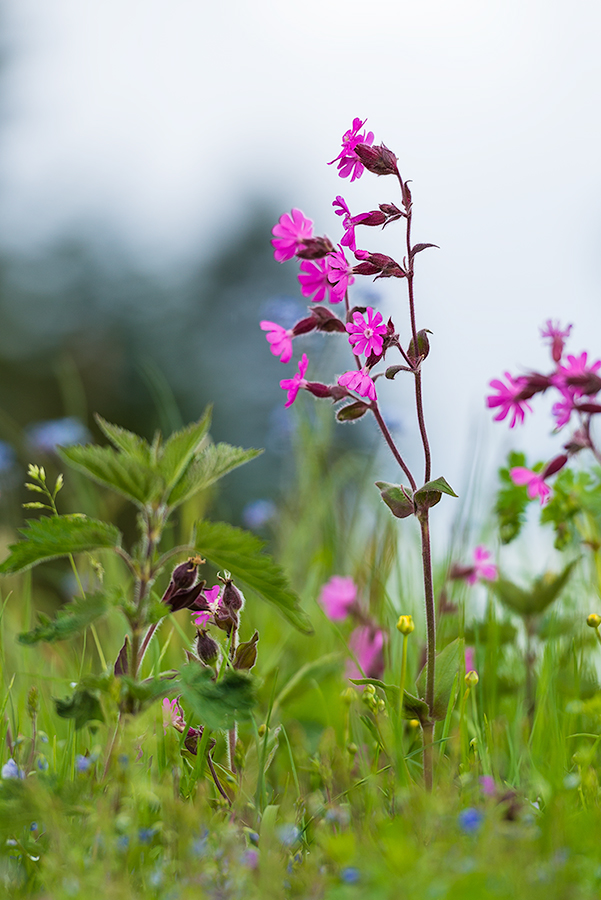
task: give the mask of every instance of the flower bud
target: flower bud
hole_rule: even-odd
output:
[[[239,624],[239,620],[236,612],[227,609],[223,607],[219,607],[215,612],[213,617],[215,625],[228,634],[229,636],[233,628],[237,628]]]
[[[349,687],[341,692],[340,697],[344,704],[350,705],[354,700],[356,696],[355,690]]]
[[[465,678],[465,682],[468,688],[472,688],[476,686],[479,682],[479,678],[478,674],[475,670],[471,670],[466,673]]]
[[[327,398],[331,397],[331,387],[325,384],[317,382],[307,382],[305,385],[305,389],[311,393],[314,396],[318,398]]]
[[[364,143],[360,143],[355,146],[354,151],[368,171],[374,174],[381,175],[387,175],[389,174],[398,175],[397,158],[384,144],[377,146],[371,146]]]
[[[267,727],[264,723],[260,725],[258,729],[258,733],[259,737],[264,737],[265,733],[266,735]]]
[[[351,742],[351,743],[347,744],[346,748],[348,753],[353,756],[357,754],[358,750],[357,746],[356,744]]]
[[[201,661],[207,665],[212,665],[217,659],[219,655],[219,646],[217,643],[205,629],[199,629],[197,633],[196,646],[197,654]]]
[[[598,628],[601,623],[601,616],[595,613],[591,613],[587,618],[587,625],[592,628]]]
[[[173,571],[171,578],[177,589],[185,589],[191,587],[194,583],[196,579],[197,568],[201,561],[200,557],[190,557],[187,561],[177,566]]]
[[[318,237],[316,238],[310,238],[303,240],[302,244],[296,252],[296,256],[301,259],[310,260],[321,258],[336,250],[328,237]]]
[[[410,634],[414,630],[415,626],[411,615],[401,615],[399,618],[396,626],[398,631],[405,636]]]
[[[244,597],[241,591],[235,587],[231,579],[232,578],[226,578],[222,598],[222,604],[226,610],[236,613],[242,609],[244,605]]]
[[[565,454],[562,454],[557,456],[546,465],[541,473],[541,477],[545,479],[555,474],[566,465],[568,458]]]
[[[416,729],[420,727],[420,723],[419,719],[413,719],[409,720],[409,725],[411,728]]]

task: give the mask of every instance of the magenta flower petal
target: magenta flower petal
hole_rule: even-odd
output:
[[[349,342],[357,355],[364,354],[368,357],[372,352],[377,356],[381,355],[383,346],[383,338],[388,328],[383,322],[381,314],[368,307],[366,311],[367,315],[367,322],[361,313],[357,312],[353,313],[353,322],[346,325],[346,329],[349,334]]]
[[[302,246],[305,241],[313,236],[313,222],[309,219],[298,209],[294,207],[290,214],[284,213],[272,230],[274,237],[271,242],[274,249],[274,257],[276,261],[281,262],[291,259]]]
[[[327,297],[330,303],[339,303],[343,298],[345,290],[337,285],[342,276],[337,269],[332,269],[331,254],[323,258],[309,261],[304,259],[300,265],[301,272],[298,276],[298,280],[301,286],[301,292],[304,297],[311,297],[313,302],[323,302]],[[332,274],[332,280],[329,279]]]
[[[350,609],[355,602],[357,595],[357,588],[352,578],[339,576],[333,576],[330,580],[323,585],[319,597],[319,602],[328,617],[333,621],[342,620],[347,617]]]
[[[287,400],[285,404],[286,408],[292,405],[296,398],[299,390],[305,387],[307,383],[304,377],[308,366],[308,357],[304,353],[298,365],[298,372],[290,379],[284,379],[280,381],[280,387],[288,392]]]
[[[338,378],[338,384],[346,387],[350,390],[353,390],[362,396],[374,401],[376,400],[376,392],[375,385],[368,372],[367,368],[364,367],[360,370],[352,370],[345,373]]]
[[[359,132],[366,120],[355,118],[353,121],[353,127],[343,134],[342,143],[342,148],[340,154],[328,164],[331,165],[338,161],[338,172],[341,177],[345,178],[351,175],[351,182],[355,180],[361,176],[364,170],[364,166],[354,150],[359,143],[363,143],[371,146],[373,144],[374,136],[372,132]]]
[[[541,474],[534,472],[524,467],[515,467],[510,470],[510,475],[513,482],[518,485],[527,485],[527,493],[531,500],[540,497],[541,505],[544,505],[551,492],[551,490],[544,480]]]
[[[266,337],[271,346],[270,348],[273,355],[278,356],[283,363],[288,363],[292,356],[292,331],[285,329],[278,324],[265,320],[260,322],[261,329],[268,332]]]
[[[532,412],[531,406],[524,400],[519,399],[519,394],[526,385],[528,379],[524,377],[513,378],[509,373],[505,371],[506,384],[497,379],[490,382],[490,386],[496,390],[497,394],[489,395],[486,399],[487,406],[491,408],[500,407],[498,414],[494,418],[496,422],[505,419],[511,411],[512,417],[510,424],[511,428],[515,427],[517,422],[523,423],[526,410]]]
[[[349,645],[366,677],[377,678],[383,674],[384,666],[383,648],[384,644],[384,632],[371,626],[360,626],[353,631],[349,640]],[[347,668],[347,677],[361,678],[363,676],[353,661]]]

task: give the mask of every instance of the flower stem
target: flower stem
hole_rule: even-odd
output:
[[[407,477],[414,492],[417,490],[417,485],[408,467],[401,456],[387,427],[381,415],[376,401],[372,401],[371,408],[382,433],[393,455]]]

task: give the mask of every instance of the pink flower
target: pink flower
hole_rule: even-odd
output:
[[[313,302],[323,302],[327,294],[330,303],[340,302],[344,296],[344,285],[340,288],[338,283],[330,283],[330,273],[334,278],[339,279],[338,270],[333,271],[330,260],[330,256],[312,261],[303,260],[300,265],[301,272],[298,276],[302,295],[306,297],[312,297]]]
[[[479,779],[483,794],[490,797],[495,796],[496,792],[495,782],[493,776],[481,776]]]
[[[329,254],[329,265],[328,280],[332,286],[336,296],[342,299],[348,288],[348,286],[354,283],[354,278],[352,274],[352,268],[347,261],[343,251],[340,246],[339,251]]]
[[[355,226],[369,217],[370,213],[363,213],[356,216],[352,217],[346,202],[342,196],[337,196],[335,200],[332,204],[335,208],[336,215],[343,217],[343,226],[345,233],[340,245],[348,247],[354,253],[356,249]]]
[[[515,467],[510,470],[510,475],[513,482],[517,485],[527,485],[527,494],[532,499],[539,497],[543,506],[551,491],[551,490],[544,480],[542,474],[534,472],[526,467]]]
[[[167,734],[167,727],[171,725],[181,732],[185,729],[185,724],[182,711],[177,698],[170,702],[168,698],[164,698],[162,705],[163,717],[164,734]]]
[[[374,401],[376,400],[376,392],[375,385],[368,372],[367,368],[364,367],[360,370],[353,370],[346,372],[338,378],[338,384],[346,387],[350,390],[353,390],[362,396]]]
[[[260,323],[261,329],[268,332],[266,337],[271,346],[270,348],[273,355],[280,357],[281,362],[288,363],[292,356],[292,338],[293,332],[284,328],[280,325],[263,319]]]
[[[343,620],[349,613],[350,609],[355,602],[357,594],[357,588],[351,577],[334,576],[322,586],[319,598],[319,602],[328,617],[332,620]]]
[[[552,357],[555,362],[559,362],[563,353],[564,343],[564,339],[569,336],[572,326],[570,323],[563,331],[560,327],[559,322],[555,323],[550,319],[545,323],[546,327],[540,329],[541,337],[551,339]]]
[[[596,361],[593,365],[588,365],[587,358],[587,352],[583,352],[580,356],[567,355],[568,365],[559,365],[556,373],[551,379],[556,387],[566,395],[566,392],[572,396],[580,397],[586,394],[594,394],[599,390],[598,380],[590,377],[595,375],[601,367],[601,360]]]
[[[372,352],[377,356],[382,354],[383,338],[388,328],[382,319],[382,315],[378,312],[374,313],[373,308],[367,307],[367,322],[361,313],[357,312],[353,314],[353,323],[346,324],[346,330],[349,334],[349,342],[353,348],[355,354],[365,354],[367,358]]]
[[[374,136],[372,132],[367,132],[359,133],[366,120],[355,118],[353,121],[353,127],[343,134],[342,143],[342,149],[339,155],[327,165],[331,165],[338,161],[337,167],[340,177],[345,178],[351,175],[351,182],[360,177],[364,171],[364,167],[361,161],[355,152],[356,146],[361,143],[369,145],[373,144]]]
[[[203,611],[199,613],[193,613],[193,623],[196,628],[205,628],[212,616],[212,613],[209,611]]]
[[[561,400],[552,405],[552,414],[555,418],[557,427],[560,428],[567,424],[570,420],[571,414],[575,407],[574,406],[573,398],[566,392],[563,395]]]
[[[488,561],[492,554],[481,545],[475,548],[473,556],[474,560],[474,564],[470,573],[466,578],[467,582],[471,585],[475,584],[478,579],[483,580],[495,580],[497,577],[497,567]]]
[[[474,648],[470,646],[466,646],[464,655],[465,663],[465,671],[467,672],[475,670],[475,653]]]
[[[299,371],[290,379],[284,379],[280,381],[280,387],[288,392],[287,400],[285,404],[286,408],[292,405],[297,396],[299,389],[304,388],[307,383],[304,377],[308,366],[308,358],[304,352],[298,366]]]
[[[365,677],[378,678],[383,674],[384,668],[383,648],[384,644],[384,635],[383,631],[372,626],[360,626],[353,631],[349,640],[349,647],[352,651]],[[364,677],[353,660],[347,667],[347,678],[359,678]]]
[[[514,428],[517,422],[523,423],[525,415],[525,410],[532,412],[531,408],[525,400],[518,399],[520,392],[526,386],[528,379],[522,376],[514,379],[509,373],[505,371],[505,377],[508,382],[507,386],[497,379],[491,381],[490,386],[498,391],[497,395],[491,395],[486,398],[488,408],[500,407],[498,414],[494,418],[495,422],[505,419],[509,412],[513,413],[510,427]]]
[[[281,262],[291,259],[302,246],[304,241],[312,237],[313,231],[313,224],[298,208],[293,208],[290,214],[283,214],[272,230],[274,237],[271,242],[274,249],[274,257],[276,261]]]

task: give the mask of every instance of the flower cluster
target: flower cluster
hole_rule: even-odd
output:
[[[486,398],[487,407],[499,410],[494,417],[497,422],[510,416],[510,428],[523,423],[527,412],[533,412],[529,402],[536,394],[552,390],[559,395],[552,407],[555,427],[558,432],[575,417],[578,422],[577,430],[564,446],[566,452],[555,457],[539,473],[521,466],[511,468],[510,473],[513,483],[527,486],[527,494],[531,499],[538,498],[543,505],[551,494],[551,489],[546,482],[549,477],[556,473],[567,463],[569,456],[586,448],[591,449],[597,455],[591,435],[591,417],[601,412],[601,404],[597,402],[597,395],[601,389],[601,360],[589,361],[588,353],[583,351],[580,355],[564,354],[566,340],[570,335],[572,324],[562,328],[560,324],[549,319],[541,330],[541,337],[549,343],[554,369],[547,373],[533,372],[515,377],[505,371],[505,382],[498,379],[492,380],[489,385],[496,391]]]

